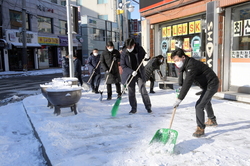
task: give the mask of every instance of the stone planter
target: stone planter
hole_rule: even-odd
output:
[[[47,93],[47,98],[49,101],[54,107],[54,114],[59,115],[60,115],[61,111],[61,109],[59,108],[69,107],[72,109],[70,110],[76,114],[77,114],[77,102],[80,100],[82,92],[81,87],[69,87],[60,89],[52,88],[48,88],[46,89]]]

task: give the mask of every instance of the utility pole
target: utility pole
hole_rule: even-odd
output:
[[[72,23],[71,19],[72,21],[71,16],[72,14],[71,9],[71,5],[70,0],[68,0],[66,1],[67,15],[67,21],[68,37],[68,43],[69,59],[70,77],[74,77],[73,59],[73,47],[72,43],[73,45],[72,32]]]
[[[27,71],[28,67],[27,69],[27,48],[26,33],[26,0],[22,0],[22,41],[23,45],[22,52],[22,63],[23,71]]]

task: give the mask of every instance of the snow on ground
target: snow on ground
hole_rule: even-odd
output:
[[[0,72],[0,79],[4,78],[15,77],[23,76],[38,75],[51,74],[58,73],[62,73],[62,69],[60,68],[52,68],[54,69],[49,69],[37,70],[25,71],[27,72],[23,71],[10,71]]]
[[[249,156],[250,148],[250,115],[249,113],[250,105],[236,102],[216,99],[212,101],[219,125],[218,127],[206,127],[206,136],[201,138],[195,138],[191,135],[196,129],[194,105],[199,96],[194,96],[198,89],[191,89],[186,98],[181,104],[176,113],[172,128],[179,133],[174,154],[170,154],[164,151],[166,148],[162,145],[154,145],[150,146],[149,143],[157,130],[161,128],[168,128],[173,108],[172,105],[176,95],[173,90],[162,90],[155,88],[157,94],[150,94],[153,113],[148,115],[141,100],[140,94],[137,91],[138,107],[138,112],[134,115],[129,115],[130,108],[127,95],[124,95],[116,117],[111,116],[111,109],[116,100],[99,102],[100,94],[94,94],[90,92],[83,92],[80,100],[78,103],[78,109],[79,113],[76,115],[67,108],[61,108],[61,115],[57,116],[53,115],[53,110],[47,107],[47,100],[41,95],[29,97],[23,101],[29,115],[45,147],[52,165],[69,166],[67,165],[106,166],[136,166],[140,165],[151,166],[190,165],[250,165],[250,160]],[[116,97],[114,86],[113,88],[113,98]]]
[[[100,94],[94,94],[90,92],[82,92],[82,96],[78,104],[78,114],[76,115],[67,108],[61,108],[61,115],[57,116],[53,114],[54,110],[47,107],[47,101],[41,94],[25,98],[22,102],[17,102],[0,107],[0,166],[14,166],[12,165],[25,166],[46,165],[40,150],[41,145],[35,137],[30,124],[24,110],[23,103],[29,116],[39,135],[48,155],[52,165],[61,166],[69,166],[67,165],[80,166],[164,166],[183,165],[188,166],[199,165],[212,166],[210,165],[223,166],[231,165],[244,166],[250,165],[250,160],[249,156],[250,150],[250,105],[232,101],[213,99],[212,101],[218,123],[218,127],[207,127],[205,137],[199,138],[191,137],[196,128],[194,106],[198,96],[194,95],[199,90],[196,88],[192,88],[184,100],[177,109],[171,129],[178,131],[178,135],[174,153],[170,154],[165,151],[166,147],[157,144],[149,145],[149,143],[158,129],[169,127],[170,120],[173,109],[172,105],[175,100],[176,95],[173,90],[162,90],[155,88],[156,93],[150,95],[153,113],[148,115],[141,100],[141,97],[137,90],[138,112],[134,115],[129,115],[130,107],[126,93],[123,97],[116,117],[111,117],[111,109],[116,100],[115,88],[113,86],[113,100],[105,102],[106,94],[104,91],[103,102],[98,101]]]

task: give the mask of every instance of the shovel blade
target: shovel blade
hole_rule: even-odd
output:
[[[154,136],[150,142],[150,144],[155,143],[160,143],[164,145],[166,145],[170,147],[172,147],[167,151],[173,152],[175,144],[176,144],[177,136],[178,138],[178,133],[177,131],[172,129],[167,129],[163,128],[158,130],[157,131]]]
[[[83,81],[82,86],[82,88],[86,91],[90,91],[90,85]]]
[[[111,113],[112,116],[115,117],[117,113],[121,100],[121,97],[119,97],[116,101],[112,108]]]

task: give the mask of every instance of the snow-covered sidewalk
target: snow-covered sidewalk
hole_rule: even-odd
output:
[[[186,165],[184,166],[203,165],[207,166],[214,165],[250,165],[250,160],[249,156],[250,150],[250,105],[231,101],[214,99],[212,101],[217,119],[218,123],[218,127],[207,127],[205,131],[206,136],[201,138],[194,138],[192,135],[196,128],[194,105],[198,97],[194,94],[199,90],[195,89],[191,89],[186,97],[178,108],[175,117],[172,128],[179,133],[175,149],[175,153],[172,155],[164,152],[164,147],[149,146],[149,143],[157,130],[161,128],[168,128],[171,116],[173,110],[172,105],[175,100],[176,95],[173,90],[162,90],[155,88],[156,93],[150,95],[153,113],[149,115],[145,109],[140,96],[137,90],[137,97],[138,107],[137,114],[133,115],[129,115],[130,107],[126,93],[123,97],[116,117],[111,117],[111,109],[116,100],[99,102],[100,94],[94,94],[90,92],[82,92],[82,96],[78,104],[78,114],[76,115],[67,108],[61,108],[61,115],[57,116],[53,115],[54,110],[47,107],[47,101],[41,94],[25,98],[23,102],[28,113],[39,135],[48,155],[52,165],[69,166],[67,165],[82,166],[137,166],[139,165],[152,166]],[[115,88],[113,88],[113,98],[116,98]],[[3,153],[1,157],[7,157]],[[107,99],[105,95],[103,99]]]

